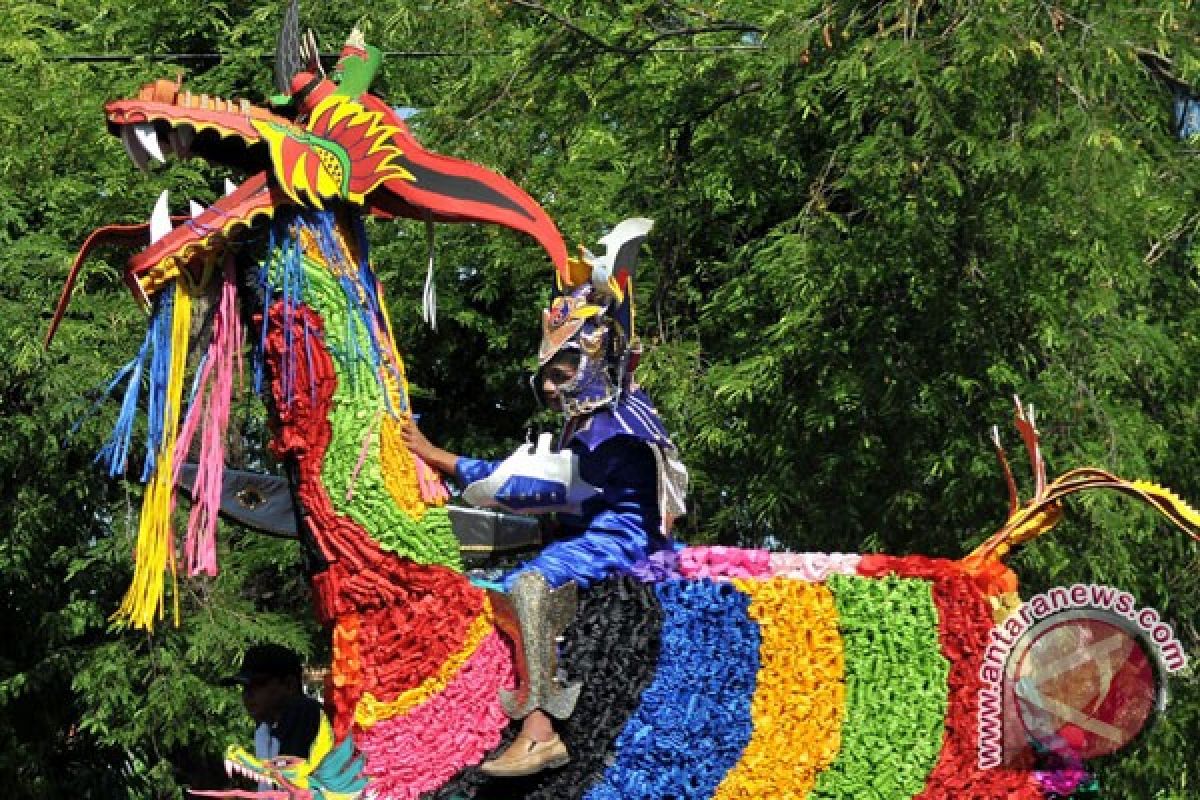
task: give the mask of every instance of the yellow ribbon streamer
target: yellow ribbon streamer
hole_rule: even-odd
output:
[[[164,575],[169,565],[171,576],[174,625],[179,624],[179,603],[177,587],[177,565],[171,516],[174,504],[174,466],[191,321],[192,298],[187,287],[177,282],[171,321],[171,347],[164,415],[163,437],[156,455],[155,467],[144,494],[135,554],[134,576],[130,587],[112,618],[116,623],[150,631],[156,620],[164,617]]]

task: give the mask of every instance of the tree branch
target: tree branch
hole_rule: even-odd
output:
[[[511,5],[541,14],[549,18],[565,29],[585,39],[604,51],[631,56],[640,56],[662,42],[669,39],[712,33],[728,32],[761,34],[765,32],[762,27],[748,23],[732,21],[715,21],[696,27],[688,27],[660,30],[643,45],[636,47],[630,47],[609,42],[583,28],[568,18],[549,9],[541,3],[534,0],[508,0]]]
[[[538,13],[550,18],[562,27],[587,40],[604,50],[612,52],[630,53],[629,49],[613,45],[584,29],[569,19],[550,10],[540,3],[529,0],[508,0],[511,5]]]

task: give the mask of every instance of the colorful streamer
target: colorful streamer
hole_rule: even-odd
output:
[[[155,344],[155,362],[161,362],[155,371],[164,373],[151,382],[152,430],[156,429],[157,452],[143,499],[135,553],[135,567],[132,583],[113,619],[120,624],[151,631],[156,620],[164,617],[164,573],[170,568],[172,585],[173,619],[178,625],[179,603],[176,587],[177,566],[171,516],[174,503],[174,463],[191,317],[191,295],[176,284],[163,299],[170,297],[172,302],[163,304],[159,311],[169,318],[158,332]]]
[[[193,492],[194,500],[188,524],[184,550],[184,564],[188,575],[206,574],[212,576],[217,575],[216,532],[225,462],[225,448],[235,372],[240,375],[243,344],[242,326],[238,311],[233,260],[230,256],[225,260],[209,346],[197,375],[193,401],[183,425],[173,465],[176,476],[187,456],[196,430],[202,423],[200,453]]]

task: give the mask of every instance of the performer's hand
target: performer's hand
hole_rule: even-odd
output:
[[[425,460],[435,447],[419,428],[415,421],[410,417],[404,420],[402,431],[402,437],[406,445],[411,452]]]
[[[433,468],[445,474],[453,474],[458,456],[432,444],[410,416],[404,421],[402,429],[402,437],[406,445],[411,452]]]

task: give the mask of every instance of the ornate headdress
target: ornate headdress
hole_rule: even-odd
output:
[[[642,351],[634,326],[634,283],[639,250],[654,223],[649,218],[630,218],[618,224],[598,242],[606,248],[600,257],[581,247],[579,259],[569,258],[565,270],[556,271],[554,296],[543,314],[543,336],[539,353],[539,366],[544,366],[561,352],[578,352],[579,362],[574,379],[558,388],[568,422],[562,435],[578,440],[591,450],[614,436],[625,435],[645,441],[653,451],[657,466],[658,502],[664,535],[669,535],[674,520],[685,513],[688,473],[650,399],[636,385],[632,377]]]
[[[606,249],[599,257],[581,246],[579,258],[569,258],[566,271],[556,272],[554,294],[549,306],[543,313],[543,335],[539,353],[539,366],[544,366],[561,351],[578,352],[580,360],[574,379],[559,389],[567,417],[574,417],[617,404],[631,388],[633,373],[642,350],[634,329],[634,280],[640,247],[653,225],[653,220],[633,217],[622,222],[599,241]]]

